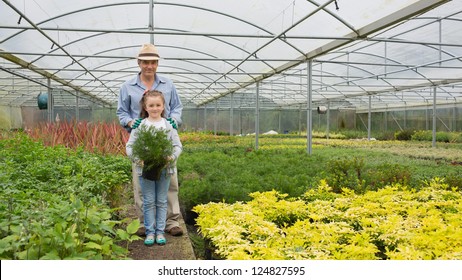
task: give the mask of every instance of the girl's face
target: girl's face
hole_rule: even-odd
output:
[[[162,113],[164,109],[164,104],[162,98],[158,96],[147,96],[145,102],[145,109],[148,113],[150,118],[156,119],[160,118]]]

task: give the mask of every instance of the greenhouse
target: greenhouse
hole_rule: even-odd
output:
[[[343,127],[367,130],[400,130],[408,128],[458,131],[462,130],[461,111],[461,1],[342,1],[309,1],[180,1],[170,2],[148,1],[80,1],[73,3],[57,1],[1,1],[2,16],[0,32],[1,78],[0,97],[2,128],[32,127],[37,122],[57,119],[98,120],[114,119],[119,88],[128,77],[138,71],[135,57],[142,43],[151,42],[158,47],[161,58],[158,72],[172,78],[184,103],[185,130],[215,130],[238,134],[255,133],[255,117],[260,116],[260,133],[272,129],[280,132],[306,130],[310,118],[314,128],[335,130]],[[39,101],[49,102],[50,110],[40,110]]]
[[[143,44],[153,44],[159,52],[157,74],[172,80],[182,104],[182,121],[177,130],[183,146],[178,162],[179,199],[183,218],[197,259],[269,260],[344,259],[369,260],[462,259],[461,229],[462,199],[462,0],[249,0],[223,1],[203,0],[145,1],[125,0],[1,0],[0,5],[0,160],[1,173],[0,259],[138,259],[134,253],[139,225],[127,205],[132,205],[132,163],[127,156],[126,145],[130,135],[120,124],[117,113],[123,85],[141,72],[138,57]],[[182,258],[173,253],[166,258]]]

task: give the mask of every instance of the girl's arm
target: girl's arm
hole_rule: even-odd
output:
[[[171,138],[173,146],[173,156],[175,161],[177,160],[180,155],[182,151],[182,144],[180,140],[178,132],[174,129],[172,129],[171,132]]]
[[[129,139],[126,144],[126,151],[127,155],[132,161],[136,161],[138,159],[133,158],[133,151],[132,146],[136,139],[138,135],[138,131],[139,130],[135,129],[130,133]]]

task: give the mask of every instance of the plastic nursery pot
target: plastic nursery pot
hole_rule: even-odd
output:
[[[160,179],[163,167],[161,166],[155,166],[149,169],[145,166],[142,170],[142,177],[149,180],[154,181],[156,181]]]

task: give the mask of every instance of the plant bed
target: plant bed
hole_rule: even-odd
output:
[[[346,188],[342,194],[333,193],[324,180],[318,188],[309,191],[300,199],[290,199],[276,191],[250,194],[253,199],[246,203],[237,202],[233,204],[219,203],[211,203],[197,206],[193,209],[198,212],[197,224],[200,232],[217,249],[213,252],[222,258],[237,260],[255,259],[260,260],[297,260],[306,259],[375,260],[379,259],[402,260],[427,260],[431,259],[456,260],[462,258],[462,246],[459,241],[462,230],[462,193],[451,189],[447,184],[437,178],[430,181],[417,192],[400,185],[392,186],[358,195]]]

